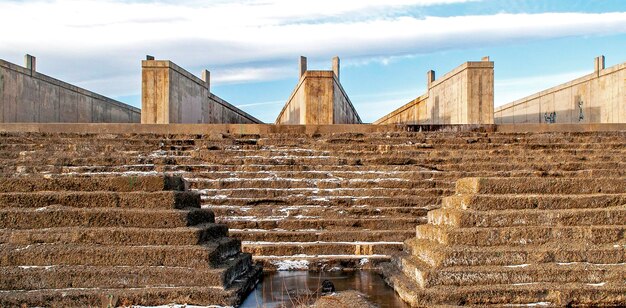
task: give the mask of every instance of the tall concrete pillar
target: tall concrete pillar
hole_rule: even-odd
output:
[[[338,56],[334,56],[332,60],[332,69],[338,80],[339,80],[340,76],[340,60]]]
[[[36,72],[36,57],[35,57],[31,55],[27,54],[24,56],[25,64],[24,66],[31,71],[31,74],[35,72]]]
[[[595,58],[595,72],[598,73],[602,70],[605,69],[605,56],[601,55],[601,56]]]
[[[203,70],[202,73],[202,79],[205,83],[208,91],[210,94],[210,71],[206,70]]]
[[[299,66],[299,77],[302,77],[305,73],[307,70],[307,58],[303,56],[300,57]]]
[[[427,85],[429,89],[431,85],[435,80],[435,71],[431,70],[427,72]]]

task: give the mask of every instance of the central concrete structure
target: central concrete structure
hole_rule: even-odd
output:
[[[300,79],[296,87],[276,120],[275,124],[358,124],[362,122],[359,116],[339,81],[340,60],[337,56],[333,58],[333,71],[307,71],[307,59],[304,57],[300,57]]]
[[[205,70],[202,74],[203,80],[197,77],[170,61],[164,60],[155,60],[149,55],[147,60],[142,61],[142,105],[141,124],[164,124],[177,123],[200,124],[259,124],[261,121],[239,109],[210,92],[210,73]]]
[[[494,124],[493,114],[494,102],[494,64],[486,57],[480,62],[467,62],[436,80],[434,71],[429,71],[427,75],[428,89],[426,94],[422,95],[373,123],[376,124]]]

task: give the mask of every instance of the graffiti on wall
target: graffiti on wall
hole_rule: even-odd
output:
[[[578,99],[578,103],[579,113],[578,120],[579,122],[583,120],[584,118],[583,106],[583,102],[581,98],[579,96]]]
[[[544,116],[545,122],[551,124],[556,122],[556,112],[552,112],[550,113],[544,113]]]

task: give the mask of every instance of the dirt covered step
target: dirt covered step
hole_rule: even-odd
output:
[[[600,193],[609,194],[613,194],[626,193],[626,178],[603,178],[585,179],[581,178],[567,179],[531,178],[465,178],[457,181],[456,190],[457,194],[596,194]]]
[[[321,241],[326,242],[331,241],[354,242],[389,241],[396,242],[405,240],[414,236],[415,232],[413,228],[409,230],[394,230],[346,231],[335,230],[331,231],[308,230],[294,231],[279,231],[259,229],[230,229],[229,233],[231,237],[239,239],[243,241],[256,242],[314,242]]]
[[[414,206],[394,207],[374,207],[369,205],[352,207],[350,206],[333,206],[288,204],[282,205],[267,204],[267,205],[246,206],[208,205],[202,207],[211,210],[220,221],[225,217],[245,217],[252,218],[257,217],[290,219],[297,218],[330,218],[334,217],[351,218],[380,218],[403,217],[424,217],[433,206],[421,207]]]
[[[515,265],[545,263],[559,263],[584,262],[596,264],[620,264],[626,262],[626,243],[622,242],[595,245],[590,243],[580,242],[565,242],[542,244],[532,244],[513,246],[507,245],[486,247],[482,246],[463,246],[459,245],[451,246],[441,244],[437,242],[415,238],[405,240],[405,250],[409,253],[416,256],[429,265],[437,267],[446,266]]]
[[[402,217],[384,218],[342,218],[334,219],[330,218],[316,219],[301,219],[297,217],[289,219],[256,217],[252,218],[243,216],[239,218],[233,217],[224,217],[219,219],[220,223],[227,224],[230,229],[254,229],[295,231],[302,230],[331,231],[386,230],[409,230],[421,223],[425,223],[424,217],[414,217],[406,218]]]
[[[597,194],[557,194],[553,195],[537,194],[469,194],[444,197],[442,200],[442,208],[447,209],[484,211],[507,210],[514,210],[535,209],[537,210],[580,209],[605,208],[626,205],[626,193],[620,193],[612,194],[601,193]]]
[[[277,271],[338,271],[342,270],[347,271],[360,269],[369,270],[373,270],[378,268],[383,263],[389,262],[390,258],[388,255],[358,255],[323,254],[319,255],[306,255],[284,256],[254,256],[253,261],[257,264],[262,266],[264,271],[268,272]]]
[[[129,245],[136,246],[149,245],[191,245],[202,244],[228,236],[228,228],[224,224],[204,223],[199,225],[188,227],[166,228],[159,229],[149,228],[123,227],[95,228],[65,227],[38,229],[14,230],[0,229],[0,243],[24,245],[41,243],[60,244],[64,243],[69,244],[118,245]]]
[[[184,303],[190,305],[208,305],[235,306],[241,303],[242,299],[253,289],[261,275],[261,267],[253,267],[248,272],[234,282],[228,289],[212,286],[177,286],[109,289],[103,288],[78,288],[31,290],[20,290],[0,291],[0,306],[11,307],[31,306],[36,307],[44,305],[49,305],[55,307],[116,307],[136,305],[141,306],[149,306],[168,305],[172,303]]]
[[[348,180],[338,179],[318,179],[320,180],[297,178],[273,178],[259,179],[239,178],[217,179],[207,179],[189,178],[187,179],[192,189],[227,189],[250,188],[317,188],[322,189],[345,188],[378,188],[409,189],[440,188],[454,189],[454,181],[446,180],[412,180],[408,179],[383,177],[376,179],[352,179]]]
[[[616,283],[622,282],[626,274],[626,268],[622,265],[604,265],[581,263],[568,264],[562,263],[527,264],[506,266],[466,266],[434,268],[423,262],[417,257],[405,253],[399,255],[393,261],[396,266],[402,270],[404,274],[413,279],[420,287],[425,288],[442,285],[459,286],[491,285],[506,284],[551,283],[583,283],[594,284],[611,282]]]
[[[96,266],[48,266],[26,267],[0,267],[0,273],[4,277],[0,283],[0,290],[27,290],[81,288],[127,288],[160,287],[210,286],[227,288],[232,282],[251,267],[252,263],[251,255],[244,253],[231,257],[215,268],[198,268],[151,266],[130,266],[126,267]]]
[[[626,232],[626,224],[601,226],[531,226],[488,228],[475,227],[469,228],[460,228],[443,226],[428,224],[423,224],[416,227],[416,238],[425,240],[434,241],[446,245],[489,246],[509,245],[514,246],[533,244],[543,244],[559,242],[580,242],[594,244],[607,244],[624,241]]]
[[[603,225],[618,225],[626,223],[626,205],[603,208],[577,209],[539,210],[510,210],[488,211],[458,210],[449,208],[432,210],[427,214],[429,224],[442,225],[465,228],[472,227],[484,227],[488,228],[501,227],[534,226],[580,226]]]
[[[0,192],[22,192],[45,191],[114,191],[118,192],[141,191],[151,192],[156,191],[170,190],[183,191],[185,187],[183,179],[179,177],[159,176],[121,177],[55,177],[49,178],[32,176],[34,177],[4,178],[0,179]]]
[[[203,223],[215,223],[213,211],[193,208],[186,210],[129,209],[111,208],[78,208],[59,206],[50,206],[43,208],[35,209],[13,208],[0,208],[0,225],[8,229],[34,229],[64,227],[126,227],[149,228],[173,228],[197,225]]]
[[[236,255],[240,252],[241,245],[240,241],[229,238],[222,238],[201,245],[151,246],[120,246],[77,244],[32,244],[26,245],[0,244],[0,266],[36,266],[69,265],[109,266],[155,266],[203,268],[209,266],[215,267],[220,265],[222,261]]]
[[[207,200],[237,198],[276,198],[298,196],[317,198],[325,200],[331,197],[388,197],[397,196],[403,198],[410,196],[431,197],[451,195],[453,191],[452,189],[438,188],[414,189],[398,189],[374,187],[376,188],[278,188],[246,188],[224,189],[196,189],[202,196],[202,200]]]
[[[533,283],[511,284],[464,286],[439,286],[428,288],[422,288],[402,272],[390,263],[384,263],[381,267],[386,280],[403,300],[413,306],[435,306],[439,305],[448,306],[471,305],[488,306],[492,305],[499,307],[506,305],[532,306],[542,302],[547,305],[562,306],[570,305],[577,306],[619,306],[626,302],[626,286],[622,283],[600,283],[596,284],[582,283]]]
[[[326,255],[330,254],[345,255],[391,255],[401,251],[403,244],[401,241],[397,242],[336,242],[330,241],[328,242],[242,242],[242,250],[257,256],[287,256],[310,255]]]
[[[42,208],[54,205],[60,205],[65,207],[84,208],[131,208],[154,209],[169,209],[200,208],[200,196],[197,192],[183,191],[134,192],[121,192],[99,191],[80,192],[54,191],[39,191],[37,192],[20,192],[0,193],[0,208]]]
[[[411,195],[379,196],[365,195],[367,196],[345,196],[339,195],[335,196],[323,195],[285,195],[269,197],[231,197],[220,194],[201,194],[202,206],[241,206],[245,207],[268,206],[310,205],[327,206],[360,207],[424,207],[433,204],[440,204],[440,200],[445,196],[433,196]]]

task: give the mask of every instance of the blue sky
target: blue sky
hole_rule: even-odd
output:
[[[197,75],[205,68],[212,72],[212,92],[266,122],[273,122],[297,82],[299,55],[308,56],[310,69],[330,69],[332,55],[341,56],[341,82],[363,120],[367,122],[373,121],[425,92],[426,72],[433,69],[439,76],[466,61],[477,61],[488,55],[495,63],[495,105],[500,105],[591,72],[595,55],[606,55],[607,66],[626,62],[626,0],[381,0],[339,1],[250,0],[232,1],[137,1],[48,0],[44,1],[0,1],[0,58],[22,65],[22,54],[29,53],[38,57],[38,71],[140,107],[141,77],[140,61],[149,53],[159,59],[168,59]]]

